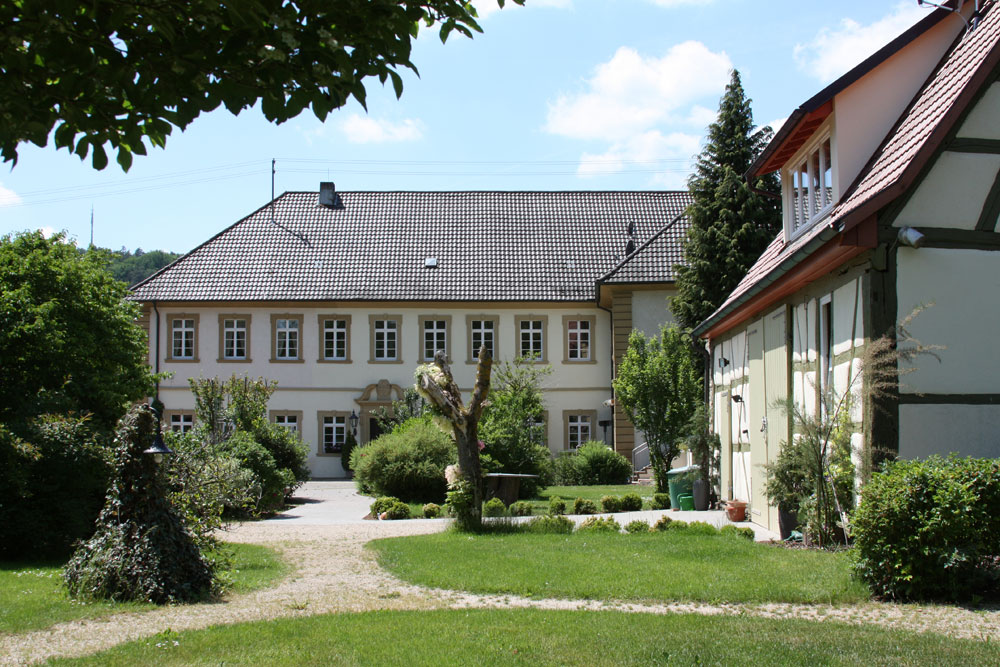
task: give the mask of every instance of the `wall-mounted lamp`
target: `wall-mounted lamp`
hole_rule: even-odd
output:
[[[735,403],[739,404],[743,403],[743,399],[741,395],[737,394],[733,394],[732,393],[731,398]]]
[[[720,357],[718,363],[718,364],[721,370],[730,364],[729,360],[723,357]]]
[[[357,428],[359,420],[358,416],[353,409],[352,412],[348,419],[353,435],[357,436]]]
[[[899,229],[897,236],[897,242],[902,245],[908,246],[916,249],[922,247],[926,240],[926,236],[912,227],[906,226]]]

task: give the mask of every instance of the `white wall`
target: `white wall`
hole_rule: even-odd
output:
[[[659,335],[664,325],[674,323],[675,319],[669,309],[668,298],[676,294],[676,290],[634,290],[632,294],[632,326],[648,336]]]
[[[209,377],[229,378],[233,373],[278,380],[278,389],[269,403],[269,410],[302,410],[301,435],[311,448],[310,464],[315,477],[342,477],[339,456],[318,456],[317,411],[359,411],[358,400],[365,388],[384,379],[402,388],[412,386],[414,369],[418,364],[419,316],[451,316],[450,342],[453,372],[461,388],[471,393],[475,374],[475,364],[467,362],[468,333],[466,327],[466,314],[499,316],[498,362],[516,356],[515,317],[526,315],[547,317],[545,344],[547,357],[554,371],[545,381],[545,399],[548,418],[547,439],[553,453],[564,448],[563,410],[597,410],[597,420],[611,419],[611,409],[602,405],[611,396],[610,329],[609,314],[589,304],[532,304],[499,305],[477,304],[466,307],[445,306],[441,304],[376,306],[372,308],[330,306],[224,307],[220,309],[159,305],[161,331],[159,344],[160,370],[174,372],[173,377],[160,383],[161,395],[167,409],[193,410],[194,402],[188,386],[188,378]],[[402,363],[370,363],[369,313],[401,315],[402,325],[399,346]],[[249,362],[219,362],[219,330],[218,313],[251,314]],[[320,334],[318,314],[350,315],[350,363],[318,363]],[[303,314],[301,349],[302,362],[271,362],[271,313]],[[198,314],[197,363],[167,361],[171,314]],[[564,362],[565,337],[563,315],[595,317],[591,343],[592,363]],[[156,313],[151,313],[150,344],[156,344]],[[599,440],[603,432],[595,421],[592,436]]]
[[[996,122],[1000,115],[1000,83],[993,83],[963,123],[957,135],[961,138],[977,138],[1000,139],[1000,123]]]
[[[964,456],[991,458],[1000,457],[1000,431],[997,427],[1000,422],[1000,406],[994,405],[900,405],[900,457],[906,459],[920,458],[935,454],[955,453]]]
[[[976,227],[982,208],[1000,167],[1000,155],[950,152],[946,151],[940,155],[925,179],[920,184],[893,224],[897,227],[906,226],[972,230]]]

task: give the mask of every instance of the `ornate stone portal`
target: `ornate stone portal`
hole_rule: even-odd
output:
[[[376,383],[367,386],[360,397],[356,401],[359,406],[359,415],[360,431],[359,444],[367,443],[381,434],[374,414],[382,408],[386,408],[391,414],[393,401],[402,400],[404,396],[404,390],[399,386],[391,383],[386,379],[381,379]]]

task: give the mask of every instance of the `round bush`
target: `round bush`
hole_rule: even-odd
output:
[[[718,535],[720,530],[710,523],[699,521],[694,521],[687,524],[687,529],[689,533],[708,535]]]
[[[443,469],[457,459],[457,453],[451,438],[427,420],[420,418],[410,420],[365,446],[354,449],[351,458],[351,466],[360,491],[378,495],[390,495],[409,502],[443,502],[447,487]]]
[[[643,502],[640,496],[636,493],[626,493],[620,497],[621,511],[628,512],[641,511]]]
[[[511,505],[509,509],[512,516],[531,516],[533,512],[531,504],[525,501],[518,501]]]
[[[651,530],[655,531],[660,532],[668,530],[670,526],[674,523],[672,519],[668,516],[664,515],[653,524]]]
[[[253,474],[255,483],[260,488],[254,495],[258,498],[255,509],[256,513],[265,513],[280,509],[284,504],[286,489],[295,485],[294,474],[288,469],[279,467],[273,456],[265,446],[256,440],[252,434],[244,431],[238,431],[219,445],[220,452],[238,461],[241,468],[248,470]]]
[[[1000,596],[1000,517],[995,509],[1000,503],[1000,461],[995,459],[949,458],[932,457],[922,461],[901,461],[888,464],[883,472],[875,474],[864,489],[852,522],[855,543],[854,556],[855,573],[878,596],[891,599],[961,601],[976,597],[995,600]]]
[[[391,496],[382,496],[377,498],[370,506],[370,510],[371,514],[374,518],[378,518],[382,513],[387,511],[390,507],[399,501],[399,499]]]
[[[490,517],[501,517],[507,515],[507,508],[500,498],[495,497],[486,501],[483,505],[483,516]]]
[[[606,495],[601,498],[601,505],[605,513],[614,513],[622,511],[620,498],[616,496]]]
[[[574,502],[573,513],[579,515],[597,514],[597,507],[593,500],[580,498],[577,498]]]
[[[442,510],[441,506],[435,503],[427,503],[422,507],[423,514],[425,518],[437,518],[441,516]]]
[[[619,454],[600,441],[590,441],[579,447],[576,454],[581,470],[581,483],[589,485],[614,485],[627,483],[631,478],[633,472],[631,463],[623,456]]]
[[[648,533],[651,529],[649,524],[645,521],[639,520],[633,520],[625,525],[625,531],[630,534]]]
[[[590,517],[581,523],[578,529],[579,532],[595,532],[620,533],[622,527],[611,517]]]
[[[719,530],[720,534],[735,537],[739,537],[753,541],[755,540],[755,534],[752,528],[741,526],[737,526],[730,524],[725,525]]]
[[[550,497],[548,512],[549,515],[557,516],[565,514],[566,508],[566,504],[564,500],[558,496]]]
[[[657,510],[661,510],[670,509],[670,498],[668,493],[654,493],[651,505],[652,509]]]
[[[526,524],[526,531],[534,533],[557,534],[569,534],[573,532],[575,525],[573,521],[563,516],[541,516],[533,519]]]
[[[386,520],[396,520],[409,519],[411,515],[410,509],[408,505],[401,501],[395,501],[384,511]]]

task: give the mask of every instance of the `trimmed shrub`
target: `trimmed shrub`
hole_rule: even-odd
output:
[[[563,516],[539,516],[524,524],[524,528],[527,532],[553,534],[569,534],[573,532],[575,525],[573,521]]]
[[[238,431],[218,446],[221,453],[239,461],[240,466],[253,474],[255,487],[251,492],[256,499],[252,512],[254,514],[273,512],[283,507],[286,489],[297,485],[291,470],[280,468],[267,448],[255,439],[252,434],[244,431]],[[233,512],[234,508],[226,508]]]
[[[621,509],[622,512],[633,512],[642,510],[642,498],[637,493],[632,492],[622,495],[620,499]]]
[[[483,516],[488,517],[502,517],[507,515],[507,507],[500,498],[494,497],[483,503]]]
[[[665,515],[657,520],[653,525],[651,529],[652,531],[661,532],[668,530],[671,525],[675,523],[669,516]]]
[[[711,535],[719,535],[719,529],[713,525],[702,521],[694,521],[687,524],[687,531],[694,534]]]
[[[874,475],[864,490],[852,522],[855,543],[854,572],[877,596],[890,599],[959,601],[980,598],[995,600],[1000,596],[1000,516],[995,510],[1000,503],[1000,460],[952,457],[947,458],[933,457],[920,461],[899,461],[888,464],[883,472]]]
[[[558,496],[550,497],[548,512],[549,515],[556,516],[565,514],[566,510],[566,504],[564,500]]]
[[[600,441],[590,441],[580,446],[575,452],[565,452],[558,455],[553,463],[555,483],[559,485],[614,485],[627,483],[632,476],[632,467],[628,460]]]
[[[665,525],[664,530],[668,532],[687,532],[689,525],[687,522],[679,521],[673,521]]]
[[[670,509],[670,498],[668,493],[654,493],[651,505],[652,509],[657,510],[661,510]]]
[[[285,494],[289,495],[304,482],[310,478],[310,471],[308,463],[308,447],[301,439],[297,433],[277,424],[260,421],[252,433],[255,440],[265,447],[274,459],[276,465],[279,469],[288,470],[293,481],[285,490]]]
[[[443,469],[455,461],[457,456],[454,444],[450,437],[426,419],[414,418],[397,427],[393,432],[383,435],[371,443],[354,449],[351,456],[351,465],[359,490],[376,495],[390,495],[409,502],[444,502],[447,486]]]
[[[423,506],[422,510],[424,517],[429,519],[434,518],[440,517],[442,513],[442,509],[440,505],[433,503],[428,503]]]
[[[609,513],[621,512],[621,502],[620,498],[616,496],[607,495],[602,497],[600,502],[604,512]]]
[[[597,514],[597,507],[593,500],[588,499],[578,498],[574,500],[573,513],[577,515],[582,515]]]
[[[753,529],[745,526],[737,526],[730,524],[726,524],[719,531],[721,535],[744,538],[754,542],[755,539],[755,534]]]
[[[576,486],[583,485],[582,478],[582,472],[580,468],[577,464],[579,460],[575,452],[559,452],[552,462],[553,477],[555,485],[566,486]]]
[[[370,506],[370,511],[373,518],[378,518],[382,513],[387,511],[390,507],[399,501],[399,499],[391,496],[382,496],[377,498]]]
[[[617,533],[621,533],[621,527],[615,519],[611,517],[590,517],[581,523],[577,530],[580,532],[596,532]]]
[[[384,510],[386,520],[396,520],[409,519],[411,516],[409,505],[401,501],[395,501]]]
[[[510,512],[512,516],[531,516],[533,512],[531,504],[525,501],[517,501],[510,506]]]
[[[649,533],[651,528],[648,522],[641,520],[633,520],[625,525],[625,531],[630,534]]]

